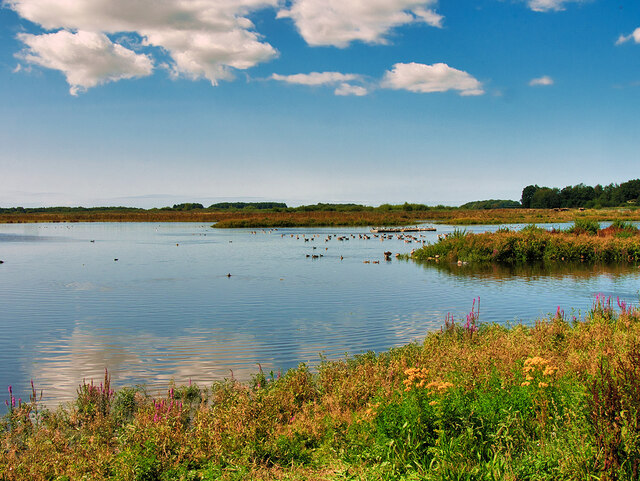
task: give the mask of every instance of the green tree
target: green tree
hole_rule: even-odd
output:
[[[555,188],[542,187],[536,191],[531,202],[531,208],[540,208],[544,209],[555,208],[560,207],[561,203],[560,193],[559,189]]]
[[[521,201],[522,207],[527,208],[531,208],[533,198],[535,194],[540,188],[538,185],[529,185],[523,188]]]

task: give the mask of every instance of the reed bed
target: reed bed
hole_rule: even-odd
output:
[[[302,212],[262,212],[213,211],[203,210],[179,211],[152,210],[135,212],[108,212],[50,213],[0,214],[0,223],[74,222],[217,222],[213,227],[220,228],[262,228],[293,227],[350,226],[401,225],[414,223],[425,219],[426,213],[419,214],[401,211],[397,212],[346,212],[324,211]]]
[[[448,236],[440,238],[436,243],[428,244],[413,253],[412,258],[419,261],[475,262],[522,263],[538,261],[564,261],[636,263],[640,261],[640,232],[634,227],[629,225],[624,228],[611,227],[600,231],[595,223],[581,221],[577,225],[587,225],[592,231],[574,227],[569,231],[550,231],[532,226],[526,227],[519,231],[500,229],[496,232],[474,234],[459,230]]]
[[[533,223],[556,223],[571,222],[576,218],[594,221],[640,221],[640,210],[628,208],[559,211],[551,209],[502,209],[470,210],[451,208],[426,208],[422,210],[390,210],[379,207],[353,211],[318,210],[308,211],[293,210],[289,211],[273,210],[243,211],[198,209],[185,211],[155,209],[134,211],[104,210],[89,212],[81,212],[0,213],[0,223],[76,222],[216,222],[215,228],[263,228],[341,226],[376,226],[411,225],[420,222],[433,222],[457,225]]]
[[[79,222],[197,222],[210,223],[228,218],[234,214],[228,211],[185,211],[141,210],[135,212],[121,211],[80,212],[60,213],[22,213],[0,214],[0,223],[24,223]]]
[[[0,429],[0,477],[4,480],[64,480],[87,479],[155,480],[323,479],[526,480],[590,479],[613,480],[639,479],[640,463],[640,309],[599,295],[583,318],[568,316],[561,310],[531,325],[502,326],[480,321],[479,298],[466,319],[456,320],[448,315],[441,330],[429,334],[424,341],[377,354],[368,353],[336,361],[323,361],[316,372],[302,365],[283,374],[258,371],[249,384],[230,379],[204,386],[171,387],[164,398],[151,398],[140,388],[111,389],[108,372],[100,384],[86,382],[79,387],[76,402],[50,411],[40,406],[35,386],[30,401],[16,400],[9,388],[8,410]]]
[[[469,209],[441,210],[431,211],[432,218],[439,222],[454,225],[487,225],[494,224],[569,223],[577,219],[593,221],[640,221],[640,210],[633,208],[576,209],[495,209],[475,210]]]
[[[246,215],[236,218],[231,218],[219,221],[214,227],[219,228],[269,228],[292,227],[323,227],[356,226],[362,227],[373,226],[388,226],[414,224],[429,219],[428,213],[424,212],[419,214],[410,212],[348,212],[316,211],[314,212],[298,212],[264,213]]]

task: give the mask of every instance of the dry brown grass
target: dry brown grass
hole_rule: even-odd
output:
[[[387,211],[377,210],[357,212],[316,211],[308,212],[273,212],[209,211],[205,210],[185,211],[172,211],[154,210],[134,212],[101,211],[96,212],[0,214],[0,223],[77,222],[192,222],[221,223],[220,227],[241,227],[258,228],[262,227],[325,226],[363,226],[410,225],[420,221],[432,221],[458,225],[520,223],[557,223],[572,222],[576,219],[603,221],[640,221],[640,209],[600,209],[557,211],[550,209],[497,209],[483,210],[431,209],[424,211]]]
[[[578,219],[598,221],[612,221],[616,220],[629,221],[640,221],[640,210],[624,208],[610,208],[606,209],[588,209],[584,210],[574,209],[563,211],[551,209],[499,209],[477,210],[435,210],[430,212],[432,218],[440,222],[457,225],[508,224],[520,223],[524,224],[559,223],[569,223]]]

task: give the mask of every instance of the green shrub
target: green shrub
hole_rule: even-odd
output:
[[[576,219],[573,226],[567,230],[570,233],[577,234],[586,233],[590,235],[596,235],[600,229],[600,223],[595,221],[586,219]]]
[[[111,405],[111,411],[118,425],[131,422],[140,405],[147,397],[145,391],[140,387],[124,387],[116,392]]]

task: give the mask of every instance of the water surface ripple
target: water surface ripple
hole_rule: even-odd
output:
[[[205,385],[232,375],[246,381],[256,370],[259,362],[266,371],[291,368],[301,362],[318,363],[321,353],[331,359],[370,350],[379,351],[422,339],[428,331],[439,329],[448,311],[461,318],[469,311],[473,297],[481,296],[481,321],[490,322],[532,321],[561,307],[569,315],[587,311],[595,294],[601,292],[637,304],[639,272],[634,268],[567,265],[555,270],[541,265],[517,269],[492,266],[476,269],[468,267],[423,265],[395,260],[384,262],[382,252],[406,253],[420,244],[395,238],[382,241],[362,229],[214,230],[208,225],[171,223],[160,224],[132,223],[52,224],[0,224],[0,337],[0,386],[11,385],[25,399],[31,378],[50,404],[71,400],[83,379],[99,380],[107,366],[116,386],[145,384],[151,393],[163,392],[172,380],[179,384],[192,380]],[[438,232],[422,234],[419,240],[435,241],[437,234],[454,230],[451,226],[438,226]],[[470,231],[494,230],[496,226],[474,226]]]

